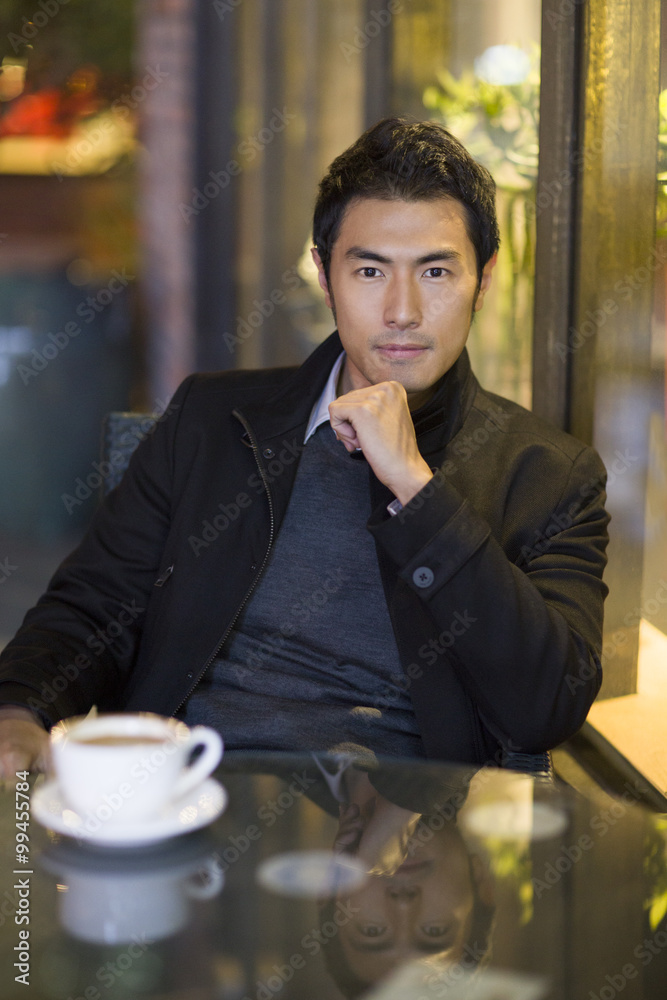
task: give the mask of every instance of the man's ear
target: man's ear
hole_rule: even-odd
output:
[[[474,311],[479,311],[482,307],[485,295],[489,288],[491,283],[493,269],[497,261],[497,252],[491,258],[484,267],[477,296],[474,307]]]
[[[318,270],[318,278],[320,286],[324,292],[326,304],[329,308],[333,309],[333,304],[323,264],[319,253],[316,247],[311,247],[311,254],[314,262]]]

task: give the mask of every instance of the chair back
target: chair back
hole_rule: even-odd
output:
[[[537,753],[525,753],[503,749],[501,767],[531,774],[535,777],[548,781],[554,781],[553,765],[550,753],[548,751]]]
[[[101,468],[103,479],[101,487],[103,497],[119,484],[128,465],[132,454],[140,442],[150,433],[156,422],[156,415],[148,413],[112,411],[103,419],[101,449]]]

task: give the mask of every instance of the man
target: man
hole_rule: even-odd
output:
[[[229,748],[326,749],[352,743],[385,754],[476,762],[499,761],[504,750],[536,752],[560,743],[580,727],[598,690],[606,535],[602,463],[593,451],[512,403],[482,391],[470,370],[465,345],[474,313],[482,307],[498,249],[493,180],[446,130],[435,124],[388,119],[375,125],[333,163],[321,185],[314,216],[314,261],[339,329],[298,369],[191,376],[176,392],[169,415],[137,450],[121,486],[110,494],[81,545],[65,563],[0,660],[0,754],[7,772],[41,760],[47,726],[63,716],[99,709],[152,710],[218,726]]]

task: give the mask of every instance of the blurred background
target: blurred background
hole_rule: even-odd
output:
[[[9,638],[57,563],[82,533],[99,500],[100,422],[109,410],[164,411],[176,386],[189,371],[291,364],[301,361],[333,328],[309,258],[311,214],[318,181],[333,157],[383,114],[442,120],[490,168],[497,182],[502,248],[491,294],[475,321],[469,346],[474,368],[484,387],[510,397],[598,446],[611,472],[612,539],[606,641],[607,697],[637,693],[640,648],[666,664],[667,602],[665,432],[665,282],[667,258],[667,79],[661,73],[664,7],[658,0],[631,0],[626,4],[562,0],[126,0],[3,0],[0,21],[0,641]],[[667,678],[651,674],[667,698]]]

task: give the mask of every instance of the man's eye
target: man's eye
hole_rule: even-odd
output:
[[[378,268],[370,267],[365,267],[361,269],[361,274],[365,277],[372,278],[377,276],[381,273]]]
[[[421,929],[425,936],[431,938],[440,938],[445,936],[448,932],[449,928],[443,925],[424,925]]]
[[[441,267],[433,267],[428,269],[425,273],[428,277],[439,278],[450,272],[448,272],[445,268]]]
[[[382,936],[387,930],[386,926],[380,925],[374,925],[362,925],[359,929],[361,934],[367,937],[373,938]]]

